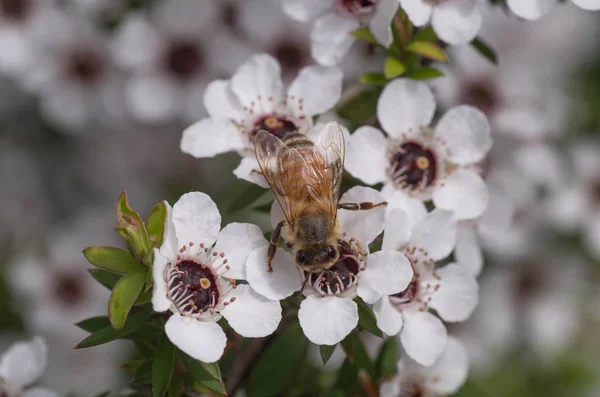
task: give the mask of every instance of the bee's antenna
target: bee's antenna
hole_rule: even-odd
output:
[[[297,296],[299,298],[300,298],[306,285],[308,280],[310,277],[310,273],[307,273],[307,274],[300,290]]]

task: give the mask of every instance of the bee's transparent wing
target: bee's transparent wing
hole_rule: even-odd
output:
[[[322,181],[319,185],[321,190],[318,195],[326,199],[330,206],[331,215],[337,214],[337,204],[339,199],[344,165],[345,147],[344,136],[341,128],[337,122],[330,122],[325,126],[316,143],[314,150],[324,160],[324,164],[319,172],[318,178]]]

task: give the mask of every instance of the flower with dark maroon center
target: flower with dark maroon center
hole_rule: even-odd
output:
[[[493,84],[493,80],[477,79],[475,80],[467,81],[461,87],[458,101],[460,103],[473,106],[479,109],[486,114],[489,115],[501,105],[500,100],[500,95],[497,89]]]
[[[164,240],[162,246],[154,251],[155,257],[153,269],[154,287],[152,301],[154,310],[160,312],[170,310],[173,314],[166,323],[165,330],[170,340],[182,350],[196,359],[206,362],[216,362],[222,355],[226,342],[226,335],[216,321],[224,317],[238,334],[247,337],[263,337],[273,332],[281,319],[281,307],[279,302],[269,300],[257,294],[247,285],[238,285],[236,279],[244,279],[243,266],[247,256],[256,246],[266,243],[259,228],[255,225],[236,223],[228,225],[219,232],[221,217],[214,202],[205,193],[193,192],[182,196],[172,208],[166,203],[168,214],[165,224]],[[258,313],[249,319],[246,311]]]
[[[307,65],[310,61],[310,53],[308,48],[300,42],[291,38],[285,38],[276,42],[270,52],[279,62],[282,68],[282,74],[285,76],[293,76],[298,72],[300,68]]]
[[[74,307],[81,303],[86,297],[86,293],[83,279],[78,275],[65,272],[59,272],[53,276],[53,289],[54,295],[61,304],[66,307]]]
[[[31,2],[33,0],[0,0],[0,12],[3,17],[9,20],[16,21],[22,21],[26,20],[32,5]]]
[[[360,270],[360,264],[363,260],[360,253],[356,253],[351,251],[347,251],[341,244],[338,248],[340,255],[340,259],[329,269],[319,272],[308,272],[304,271],[304,277],[307,277],[307,284],[317,292],[323,295],[337,295],[346,291],[358,283],[357,276]]]
[[[432,186],[437,176],[437,161],[434,152],[418,142],[407,142],[400,145],[391,151],[390,158],[390,166],[388,170],[391,179],[396,186],[413,190],[419,189],[423,190],[428,187]]]
[[[359,16],[365,15],[373,12],[377,4],[378,0],[339,0],[341,7],[354,15]]]
[[[201,73],[204,65],[204,56],[198,42],[180,39],[182,40],[173,40],[166,49],[164,56],[165,67],[169,73],[179,80],[185,81],[190,79]]]
[[[298,132],[300,127],[295,122],[284,116],[269,115],[258,119],[255,123],[254,127],[251,132],[249,137],[253,138],[259,130],[265,130],[281,139],[285,138],[289,133]]]
[[[70,50],[65,60],[65,67],[67,76],[72,80],[84,85],[93,85],[99,82],[101,79],[106,67],[105,59],[102,55],[91,49],[79,48]]]

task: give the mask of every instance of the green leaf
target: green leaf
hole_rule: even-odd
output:
[[[135,379],[142,381],[145,383],[151,383],[152,379],[153,361],[151,360],[145,360],[139,367],[135,373],[134,376]]]
[[[267,348],[258,361],[248,379],[247,388],[248,395],[252,397],[267,397],[281,395],[285,395],[284,391],[286,386],[290,384],[301,362],[305,359],[309,345],[308,341],[304,336],[298,324],[291,326],[275,339],[273,343]]]
[[[232,213],[243,210],[248,208],[268,191],[258,185],[252,183],[246,188],[230,206],[228,210],[229,213]]]
[[[137,298],[134,303],[135,306],[140,306],[150,302],[152,298],[152,290],[150,289],[148,290],[142,291]]]
[[[123,326],[130,310],[142,290],[146,275],[145,271],[139,271],[137,272],[129,273],[121,277],[113,289],[109,300],[108,309],[108,313],[112,324],[115,329],[121,329]]]
[[[363,83],[368,84],[381,85],[382,86],[386,84],[387,80],[385,75],[381,73],[365,73],[360,77],[360,81]]]
[[[435,42],[439,39],[438,38],[435,32],[431,26],[428,27],[423,29],[422,29],[415,33],[413,37],[413,41],[426,41]]]
[[[400,76],[406,72],[406,67],[402,61],[392,57],[387,57],[384,68],[384,74],[387,79],[391,79]]]
[[[116,330],[111,326],[103,328],[93,333],[86,338],[75,347],[76,349],[85,348],[102,344],[127,336],[141,327],[149,320],[151,313],[143,311],[137,312],[139,313],[134,314],[128,318],[124,325],[120,330]]]
[[[111,326],[110,319],[106,316],[98,316],[96,317],[92,317],[75,324],[78,327],[90,333],[92,333],[106,327]]]
[[[175,377],[171,379],[171,383],[168,390],[168,394],[166,394],[170,397],[179,397],[181,394],[183,389],[184,383],[184,382],[183,378],[179,377]]]
[[[118,225],[117,228],[117,232],[125,238],[129,249],[137,260],[141,262],[146,256],[150,250],[150,243],[148,234],[144,223],[138,213],[129,206],[125,190],[124,189],[117,201],[116,208],[116,213]]]
[[[196,360],[186,355],[182,354],[185,367],[194,378],[197,383],[205,387],[218,393],[225,394],[226,396],[226,390],[220,371],[218,364],[209,364],[209,370],[207,370],[206,364]],[[210,366],[216,366],[216,370],[214,367]],[[216,373],[217,377],[214,376]]]
[[[377,102],[383,87],[375,86],[368,86],[343,102],[337,109],[338,114],[343,118],[352,122],[358,125],[364,124],[370,120],[375,118]]]
[[[355,332],[351,332],[341,343],[348,357],[348,360],[359,368],[366,371],[372,379],[376,379],[376,368],[367,351],[360,336]]]
[[[497,65],[498,63],[497,55],[493,49],[480,37],[476,37],[470,44],[482,55],[492,63]]]
[[[376,319],[370,308],[369,308],[361,298],[355,298],[358,307],[359,321],[359,326],[364,329],[370,332],[374,335],[383,338],[383,332],[378,328]]]
[[[95,266],[102,269],[122,274],[143,269],[140,263],[136,261],[130,252],[116,247],[90,246],[83,250],[83,254],[90,263]]]
[[[405,49],[409,51],[430,59],[442,62],[448,62],[449,60],[448,56],[444,50],[438,45],[434,43],[427,41],[411,41]]]
[[[409,71],[403,76],[415,80],[426,80],[445,76],[441,71],[431,67],[421,67],[421,68]]]
[[[374,45],[379,46],[381,45],[376,39],[373,35],[368,27],[364,27],[357,29],[350,33],[359,40],[362,40]]]
[[[379,379],[382,380],[392,376],[397,372],[398,350],[398,339],[395,337],[389,337],[380,348],[377,360],[377,364]]]
[[[145,225],[148,233],[151,244],[154,243],[153,245],[158,248],[162,245],[164,235],[164,231],[165,223],[167,215],[167,209],[166,202],[162,201],[161,203],[157,204],[149,214]]]
[[[104,397],[108,396],[111,392],[109,391],[108,391],[98,394],[95,396],[93,397]]]
[[[175,360],[175,346],[171,343],[166,334],[163,334],[162,338],[159,341],[154,357],[152,369],[152,397],[161,397],[165,395],[171,381],[173,373]]]
[[[116,284],[122,276],[121,275],[110,272],[100,269],[88,269],[88,271],[94,279],[104,286],[110,290],[112,290]]]
[[[321,345],[319,346],[321,358],[322,358],[324,364],[326,364],[331,357],[335,350],[337,346],[337,344],[335,345]]]

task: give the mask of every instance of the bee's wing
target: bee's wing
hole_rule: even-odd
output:
[[[315,152],[324,160],[324,164],[315,173],[316,178],[321,181],[316,184],[319,188],[314,197],[317,196],[327,200],[328,207],[332,216],[336,215],[343,173],[345,150],[344,136],[339,124],[335,122],[331,122],[326,125],[314,148]]]
[[[295,150],[291,149],[286,145],[277,137],[264,130],[260,130],[254,137],[254,145],[256,157],[262,172],[282,209],[288,223],[293,223],[297,214],[298,204],[294,197],[294,193],[301,184],[300,180],[296,181],[292,178],[286,177],[284,182],[280,176],[287,175],[280,154],[285,153],[286,163],[293,157],[300,161],[304,162],[302,156]]]

